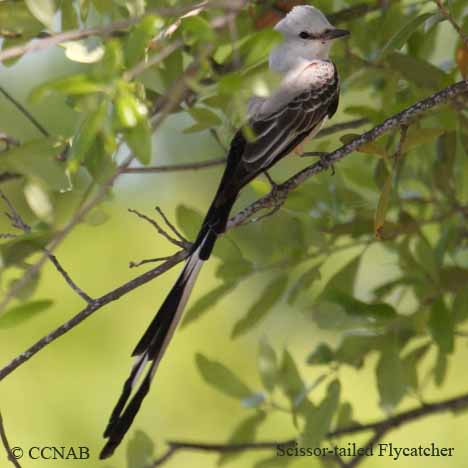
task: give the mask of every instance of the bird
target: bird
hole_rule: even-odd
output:
[[[246,125],[238,130],[232,139],[227,156],[227,162],[217,190],[196,238],[191,247],[185,264],[178,278],[132,353],[135,360],[129,376],[123,386],[122,392],[112,412],[104,433],[106,442],[100,454],[101,460],[110,457],[121,442],[132,424],[149,389],[156,371],[174,333],[201,267],[210,257],[217,239],[225,230],[231,210],[241,189],[256,177],[266,171],[291,152],[307,138],[313,137],[327,120],[335,114],[339,103],[340,83],[336,66],[329,58],[330,48],[335,39],[347,36],[350,32],[333,27],[321,11],[310,5],[295,6],[274,28],[282,35],[282,41],[271,50],[269,57],[269,68],[281,77],[280,84],[269,97],[254,97],[248,106],[246,114]]]

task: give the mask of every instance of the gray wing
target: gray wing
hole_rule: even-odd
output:
[[[254,138],[247,139],[241,160],[247,165],[252,165],[266,168],[288,153],[321,124],[325,118],[332,115],[336,109],[339,92],[339,84],[338,77],[335,71],[333,79],[327,81],[318,87],[312,87],[292,97],[273,111],[267,114],[257,113],[250,118],[249,125],[253,132]]]

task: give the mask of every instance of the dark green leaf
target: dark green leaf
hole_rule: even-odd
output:
[[[376,371],[377,384],[380,397],[380,404],[384,410],[389,411],[393,409],[402,399],[406,391],[406,382],[403,364],[399,356],[399,350],[395,341],[389,339],[383,346],[379,360],[377,364]]]
[[[468,319],[468,288],[464,287],[456,296],[454,300],[452,310],[452,314],[454,318],[455,323],[462,323]]]
[[[153,15],[149,15],[144,17],[140,23],[135,26],[128,36],[125,45],[124,53],[128,67],[133,67],[144,58],[147,47],[148,47],[149,41],[153,39],[160,25],[160,19]]]
[[[243,399],[251,396],[254,392],[244,383],[233,372],[217,361],[211,360],[199,353],[197,353],[195,357],[197,367],[203,379],[206,382],[218,390],[228,396],[239,399]]]
[[[290,401],[293,409],[295,408],[297,398],[302,395],[305,389],[305,385],[300,375],[295,362],[290,353],[286,349],[283,354],[283,358],[278,376],[278,382],[282,390]]]
[[[328,364],[334,360],[334,353],[332,349],[325,343],[320,343],[313,352],[309,355],[307,359],[307,363],[311,365],[319,365]]]
[[[380,55],[383,56],[387,53],[391,51],[396,49],[400,49],[408,40],[415,31],[428,19],[433,16],[433,13],[428,13],[420,15],[414,17],[410,20],[400,29],[395,33],[385,45],[382,49]]]
[[[322,440],[331,428],[331,423],[339,404],[340,392],[340,383],[338,380],[334,380],[328,386],[326,395],[320,404],[306,413],[306,421],[304,430],[300,438],[300,445],[305,448],[314,448],[319,447]]]
[[[439,349],[437,355],[435,364],[433,369],[434,381],[437,386],[441,387],[445,379],[447,372],[447,354],[443,352]]]
[[[273,348],[268,342],[266,338],[262,338],[259,342],[259,347],[257,357],[257,367],[264,387],[270,392],[272,391],[276,384],[278,376],[278,364],[276,354]]]
[[[151,162],[152,156],[152,131],[149,123],[147,119],[140,119],[135,126],[124,131],[125,140],[131,150],[136,157],[142,164],[147,165]]]
[[[299,295],[309,289],[313,282],[321,278],[320,271],[320,266],[314,266],[305,272],[304,272],[294,284],[289,293],[287,302],[291,305],[295,303]]]
[[[2,313],[0,317],[0,329],[7,329],[15,327],[24,323],[34,317],[41,312],[49,308],[53,304],[53,300],[36,300],[24,304],[13,307]]]
[[[236,323],[231,334],[231,338],[236,338],[246,333],[267,315],[275,305],[281,298],[287,287],[287,275],[281,275],[266,286],[258,300],[250,307],[246,315]]]
[[[434,340],[437,344],[441,352],[446,353],[452,353],[454,349],[454,340],[455,326],[454,317],[451,311],[448,310],[442,298],[439,298],[432,304],[428,324],[429,330]]]
[[[256,434],[259,426],[265,419],[267,415],[263,412],[257,412],[257,413],[244,419],[240,424],[238,424],[226,444],[229,445],[233,445],[241,443],[252,442],[255,440]],[[221,455],[218,460],[218,466],[221,466],[242,454],[242,450],[238,452],[228,452]]]
[[[443,70],[420,58],[396,52],[394,52],[387,55],[386,60],[392,69],[400,72],[404,78],[418,86],[433,89],[439,89],[449,84],[448,83],[449,77]]]
[[[430,344],[424,344],[414,349],[402,357],[402,361],[403,369],[405,376],[406,382],[409,387],[415,391],[417,391],[419,386],[418,373],[418,366],[420,361],[425,355],[430,348]]]

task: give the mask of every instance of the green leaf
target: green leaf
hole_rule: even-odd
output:
[[[333,417],[338,409],[341,388],[339,380],[334,380],[328,386],[326,395],[320,404],[306,413],[306,421],[303,433],[301,435],[299,443],[301,447],[308,448],[316,448],[320,446],[320,443],[324,438],[330,429]]]
[[[431,305],[430,316],[427,325],[434,340],[437,344],[441,352],[446,353],[452,353],[454,350],[454,343],[455,323],[453,315],[447,308],[444,302],[443,298],[439,298]]]
[[[97,93],[106,91],[106,87],[101,83],[97,82],[87,75],[83,74],[77,74],[71,76],[57,79],[43,84],[34,88],[29,97],[32,102],[35,102],[48,96],[53,92],[56,92],[71,96],[77,96]]]
[[[222,364],[216,361],[207,358],[198,352],[195,357],[197,367],[204,381],[226,395],[238,399],[243,399],[251,396],[254,392],[236,375]]]
[[[336,290],[353,295],[354,285],[360,263],[361,257],[358,255],[330,278],[323,291],[319,300],[320,301],[325,297],[332,291]]]
[[[272,48],[283,40],[281,33],[271,29],[265,29],[249,36],[242,45],[241,50],[241,54],[246,56],[245,59],[244,66],[248,67],[262,61],[267,59],[269,53]]]
[[[380,404],[385,411],[390,411],[401,401],[406,391],[407,386],[403,364],[399,356],[399,350],[395,341],[391,340],[387,340],[383,345],[380,357],[377,364],[376,371],[377,384],[380,397]]]
[[[132,67],[144,59],[149,42],[153,39],[161,25],[161,19],[153,15],[148,15],[143,18],[141,22],[134,27],[128,36],[126,42],[125,41],[124,53],[128,67]]]
[[[454,300],[452,308],[452,314],[454,318],[455,323],[462,323],[468,319],[468,288],[463,287],[461,291],[457,294]]]
[[[415,391],[417,391],[419,387],[418,372],[418,366],[420,361],[426,354],[430,348],[430,344],[426,343],[414,349],[402,357],[402,363],[406,382],[409,387]]]
[[[26,5],[32,14],[42,23],[50,29],[52,29],[53,24],[53,20],[56,10],[55,0],[25,0]]]
[[[195,239],[197,235],[203,221],[203,217],[200,212],[184,205],[178,205],[176,208],[176,219],[177,225],[181,230],[184,235],[187,239]]]
[[[77,171],[93,144],[98,133],[101,129],[107,116],[108,104],[107,100],[102,100],[95,111],[90,113],[85,119],[73,140],[70,153],[67,162],[68,169],[73,173]]]
[[[193,125],[183,130],[184,133],[191,133],[201,131],[221,125],[222,123],[221,119],[212,111],[206,108],[202,107],[192,108],[188,110],[189,113],[196,123]]]
[[[264,388],[270,392],[274,389],[278,378],[278,363],[275,351],[269,343],[266,338],[262,338],[259,342],[259,346],[257,358],[257,366]]]
[[[242,443],[249,443],[255,440],[257,431],[259,426],[266,418],[266,412],[260,411],[253,415],[249,416],[239,423],[236,427],[226,443],[226,445],[234,445]],[[242,451],[236,452],[228,452],[221,454],[216,465],[221,466],[241,455]]]
[[[249,261],[242,257],[241,257],[236,260],[225,261],[217,268],[216,272],[216,276],[220,279],[225,282],[236,282],[242,278],[250,274],[253,270],[253,264]]]
[[[298,397],[302,397],[303,393],[305,389],[305,385],[299,373],[298,369],[294,360],[289,352],[286,349],[283,354],[283,358],[278,376],[278,382],[283,392],[290,401],[292,409],[295,409]]]
[[[208,21],[199,15],[194,16],[187,16],[182,18],[181,25],[181,29],[185,32],[183,33],[188,33],[191,37],[186,43],[191,45],[196,42],[200,41],[207,42],[216,43],[216,36],[215,32]]]
[[[336,429],[348,427],[354,424],[353,415],[353,409],[352,405],[348,402],[342,402],[339,408],[336,420]]]
[[[448,83],[449,77],[443,70],[420,58],[396,52],[394,52],[387,55],[386,61],[392,69],[400,72],[404,78],[418,86],[431,89],[439,89],[449,84]]]
[[[410,20],[399,30],[394,34],[381,50],[380,55],[382,57],[387,53],[393,50],[397,49],[401,49],[415,31],[428,19],[434,15],[434,13],[427,13],[414,17]]]
[[[391,173],[388,173],[387,177],[381,191],[375,214],[374,221],[374,228],[375,236],[379,239],[383,239],[383,230],[385,222],[386,215],[389,205],[392,188],[392,181],[393,177]]]
[[[311,365],[319,365],[328,364],[334,361],[334,353],[332,349],[325,343],[320,343],[313,352],[309,355],[307,359],[307,363]]]
[[[154,453],[155,445],[151,438],[144,432],[140,430],[136,430],[127,445],[127,468],[139,468],[150,465],[154,458]]]
[[[320,265],[312,267],[302,274],[298,280],[294,284],[290,292],[289,293],[287,301],[290,306],[295,303],[300,294],[308,290],[314,281],[321,279],[320,269]]]
[[[152,156],[152,130],[148,120],[146,119],[141,119],[137,124],[137,125],[124,131],[124,137],[126,142],[133,153],[142,164],[147,165],[151,162]]]
[[[236,323],[231,334],[231,338],[236,338],[244,334],[262,320],[281,298],[287,287],[287,275],[281,275],[266,286],[258,300],[250,307],[246,315]]]
[[[186,326],[191,323],[197,320],[206,312],[211,308],[217,305],[220,300],[234,289],[235,285],[234,283],[224,283],[211,291],[207,293],[198,299],[195,303],[186,313],[182,323],[181,328]]]
[[[15,327],[24,323],[34,317],[38,314],[48,309],[53,304],[53,300],[37,300],[13,307],[4,312],[0,316],[0,329],[7,329]]]
[[[65,171],[65,164],[57,159],[63,150],[64,144],[52,137],[48,137],[29,141],[19,146],[2,153],[0,160],[0,170],[13,172],[22,174],[32,179],[38,179],[45,183],[46,187],[52,190],[63,191],[68,189],[70,184]]]
[[[342,339],[338,347],[335,352],[335,360],[340,363],[344,363],[352,366],[357,369],[361,368],[364,362],[364,359],[369,352],[377,348],[381,338],[379,337],[354,335],[345,335]]]
[[[447,354],[443,352],[439,348],[437,355],[435,364],[433,369],[434,381],[437,387],[441,387],[444,381],[447,374]]]
[[[413,126],[408,130],[407,135],[404,142],[402,146],[402,152],[406,152],[414,147],[424,144],[428,144],[432,142],[447,131],[443,128],[420,128]]]

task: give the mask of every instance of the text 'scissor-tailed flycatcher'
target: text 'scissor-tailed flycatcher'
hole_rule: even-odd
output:
[[[315,135],[326,120],[336,112],[339,98],[339,79],[335,65],[328,58],[331,44],[334,39],[347,35],[347,31],[334,28],[320,11],[311,6],[297,6],[274,28],[284,36],[283,42],[273,49],[269,58],[270,69],[283,75],[281,83],[276,91],[268,98],[253,98],[249,105],[248,125],[253,132],[255,138],[245,136],[243,131],[239,130],[232,140],[227,158],[227,164],[218,189],[182,271],[150,325],[133,352],[135,362],[112,414],[104,434],[108,440],[101,453],[100,458],[109,457],[120,443],[133,421],[149,389],[156,370],[179,321],[201,266],[209,258],[217,238],[225,230],[230,211],[241,189],[258,175],[267,170],[296,147],[307,137]]]

